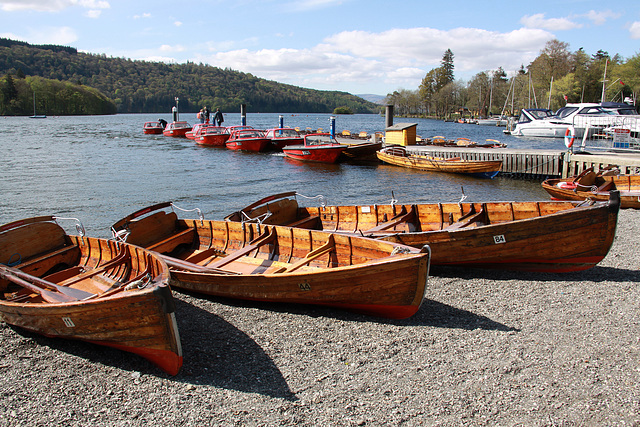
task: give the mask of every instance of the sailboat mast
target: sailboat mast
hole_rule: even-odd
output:
[[[606,75],[608,62],[610,62],[606,58],[605,67],[603,79],[603,83],[601,101],[602,103],[605,102],[606,81]]]

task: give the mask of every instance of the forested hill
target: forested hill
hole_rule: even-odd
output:
[[[241,104],[246,104],[248,112],[331,112],[337,107],[347,107],[355,113],[369,113],[378,111],[375,104],[345,92],[312,90],[258,78],[250,74],[201,64],[190,63],[182,64],[170,64],[109,57],[103,54],[89,54],[78,52],[75,48],[47,45],[32,45],[7,39],[0,39],[0,74],[21,74],[65,81],[88,86],[98,90],[115,101],[119,113],[148,112],[168,112],[175,104],[175,97],[179,98],[180,112],[194,112],[206,105],[210,108],[218,107],[225,112],[238,112]]]

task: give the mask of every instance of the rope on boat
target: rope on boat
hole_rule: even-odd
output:
[[[138,280],[132,282],[126,285],[124,289],[125,291],[129,291],[135,289],[141,289],[145,287],[147,283],[151,280],[151,278],[150,274],[147,274],[147,275]]]
[[[76,222],[75,226],[76,230],[81,237],[83,237],[86,235],[86,231],[83,224],[82,223],[79,219],[75,218],[56,217],[54,216],[53,218],[56,222],[56,224],[58,220],[67,220],[76,221]]]
[[[326,197],[323,195],[311,196],[307,196],[296,192],[295,196],[300,196],[304,198],[311,199],[319,199],[320,201],[321,207],[326,207],[327,201]]]
[[[14,253],[9,259],[9,260],[5,265],[10,266],[8,267],[13,267],[17,265],[21,264],[22,260],[20,253]],[[17,260],[12,262],[12,258],[13,259],[15,255],[19,256]]]
[[[391,256],[399,254],[403,254],[410,253],[411,251],[409,248],[400,246],[396,246],[391,253]]]
[[[114,241],[115,240],[122,243],[125,243],[130,233],[130,229],[122,229],[118,231],[116,231],[112,226],[111,230]]]
[[[462,195],[459,201],[458,202],[459,206],[467,197],[465,193],[464,194],[464,189],[462,185],[461,187],[461,191]]]
[[[175,203],[171,202],[172,209],[173,208],[174,208],[184,212],[197,212],[199,218],[202,224],[203,220],[204,222],[204,217],[201,210],[199,208],[189,209],[185,209],[177,206]]]
[[[261,225],[264,221],[265,220],[271,216],[272,216],[272,212],[270,211],[265,212],[265,213],[260,215],[253,218],[249,216],[243,211],[241,209],[240,213],[241,213],[243,217],[241,220],[242,223],[248,223],[255,222],[259,225]]]

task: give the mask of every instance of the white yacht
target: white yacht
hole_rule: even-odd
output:
[[[573,126],[575,138],[582,138],[586,128],[590,134],[598,133],[603,129],[611,125],[622,115],[628,115],[637,114],[634,107],[628,104],[606,103],[576,103],[566,105],[558,110],[554,115],[548,116],[550,110],[538,109],[524,109],[521,113],[519,120],[511,134],[516,136],[547,137],[557,138],[564,137],[569,127]],[[536,111],[538,117],[533,116],[530,111]]]

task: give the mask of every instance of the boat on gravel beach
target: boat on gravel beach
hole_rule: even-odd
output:
[[[144,249],[123,243],[79,235],[68,235],[57,223],[55,217],[43,216],[13,222],[0,227],[0,318],[4,322],[45,336],[81,340],[118,349],[137,354],[147,359],[171,375],[177,375],[183,360],[181,345],[175,315],[175,307],[169,285],[169,268],[158,255]]]
[[[287,303],[324,305],[380,317],[395,318],[407,318],[416,313],[422,303],[427,283],[430,255],[428,246],[418,249],[396,243],[297,228],[196,219],[178,219],[170,201],[142,209],[113,224],[112,230],[116,238],[158,252],[171,269],[171,286],[201,294],[238,299]]]
[[[322,205],[318,207],[303,207],[298,205],[295,191],[266,197],[225,217],[227,221],[245,223],[274,224],[335,232],[340,234],[363,236],[419,247],[430,245],[432,252],[431,264],[461,267],[475,267],[544,272],[567,272],[587,269],[594,266],[606,256],[614,240],[620,202],[617,192],[612,192],[609,202],[509,202],[398,204],[339,206]]]

